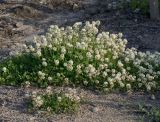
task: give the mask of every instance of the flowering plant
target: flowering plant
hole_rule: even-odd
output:
[[[10,52],[11,58],[3,61],[0,65],[0,84],[11,84],[15,85],[20,84],[25,84],[26,81],[33,85],[37,85],[41,87],[46,87],[49,85],[78,85],[95,88],[107,92],[112,90],[117,89],[125,91],[136,90],[144,90],[151,91],[159,89],[160,83],[160,52],[150,53],[149,51],[145,53],[138,51],[134,48],[126,48],[127,40],[123,38],[123,33],[115,34],[111,34],[108,32],[99,32],[98,27],[100,25],[100,21],[94,21],[91,23],[87,21],[84,26],[80,21],[76,23],[72,26],[67,26],[66,28],[60,27],[56,25],[51,25],[47,32],[45,36],[37,37],[32,41],[30,45],[19,45],[17,50]]]
[[[74,89],[69,89],[71,90],[66,93],[62,92],[62,91],[59,93],[55,93],[53,92],[51,87],[47,87],[46,90],[46,92],[42,94],[36,92],[32,92],[31,99],[29,106],[30,106],[30,110],[37,110],[37,109],[39,110],[46,111],[50,113],[72,113],[77,111],[79,106],[80,100],[81,100],[79,96],[77,95],[76,94]]]

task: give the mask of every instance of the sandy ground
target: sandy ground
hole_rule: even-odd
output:
[[[0,89],[0,121],[5,122],[11,121],[12,122],[32,122],[30,121],[39,122],[122,122],[120,121],[127,122],[135,122],[143,120],[143,113],[138,109],[138,105],[142,103],[146,105],[147,106],[151,106],[160,105],[158,96],[157,95],[156,100],[151,100],[149,95],[144,94],[139,92],[140,93],[135,93],[128,95],[129,94],[119,93],[112,93],[105,95],[101,93],[97,92],[93,92],[88,90],[84,90],[80,88],[77,88],[78,94],[80,94],[84,96],[85,101],[81,106],[79,112],[74,115],[62,115],[64,114],[58,115],[45,115],[41,112],[29,113],[28,110],[27,106],[28,98],[27,94],[33,91],[41,91],[40,89],[30,88],[24,89],[26,88],[21,88],[6,86],[1,86]]]
[[[82,0],[81,3],[72,3],[66,6],[53,6],[51,7],[41,6],[38,4],[0,4],[0,59],[8,55],[8,52],[13,48],[15,48],[15,43],[23,43],[29,40],[33,39],[33,35],[38,35],[45,34],[48,27],[52,24],[58,24],[59,26],[63,26],[72,25],[74,22],[79,21],[85,22],[87,20],[91,21],[94,20],[101,20],[102,24],[101,29],[103,31],[107,31],[115,33],[122,32],[129,42],[128,47],[135,47],[143,51],[149,50],[152,51],[160,51],[160,22],[151,21],[147,18],[137,14],[120,10],[111,10],[107,8],[107,2],[104,0],[102,2],[98,2],[98,0]],[[141,93],[134,93],[129,95],[120,93],[112,93],[107,95],[103,95],[97,92],[93,92],[81,89],[78,90],[86,96],[87,102],[81,106],[80,111],[75,115],[59,115],[43,116],[39,113],[35,113],[33,114],[28,112],[26,104],[27,102],[27,98],[25,95],[27,91],[31,91],[34,89],[26,89],[14,87],[4,86],[0,86],[0,122],[9,122],[7,121],[16,122],[29,122],[33,121],[42,122],[105,122],[130,122],[138,121],[142,120],[142,113],[138,109],[138,104],[143,103],[149,106],[159,105],[160,97],[156,95],[156,100],[151,100],[149,95]]]

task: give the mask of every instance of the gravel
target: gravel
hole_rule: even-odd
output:
[[[57,115],[45,115],[44,116],[42,112],[38,112],[32,113],[28,112],[27,104],[28,100],[28,95],[25,95],[26,93],[34,91],[40,91],[43,89],[27,88],[28,89],[8,86],[0,86],[0,121],[22,122],[20,121],[27,122],[33,121],[42,122],[72,122],[107,122],[105,121],[116,122],[120,121],[129,122],[133,122],[139,120],[140,120],[140,115],[136,114],[135,110],[136,111],[138,111],[136,107],[136,102],[130,99],[135,97],[134,94],[129,98],[127,95],[113,93],[108,95],[103,95],[99,93],[94,92],[85,90],[80,88],[77,88],[78,93],[84,96],[85,102],[81,106],[79,112],[74,115],[63,115],[65,114]],[[136,99],[143,98],[144,100],[144,96],[140,96]]]

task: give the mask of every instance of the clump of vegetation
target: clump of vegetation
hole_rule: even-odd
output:
[[[130,5],[130,7],[134,10],[139,10],[142,14],[147,15],[149,15],[149,0],[131,0]],[[160,0],[159,1],[159,7],[160,5]]]
[[[148,108],[143,105],[140,105],[139,108],[143,113],[144,111],[144,115],[146,119],[147,118],[150,122],[159,122],[160,120],[160,111],[159,107],[152,107]]]
[[[72,112],[76,111],[79,105],[80,97],[73,94],[76,92],[70,92],[69,94],[61,93],[52,93],[49,86],[68,86],[66,85],[75,86],[83,86],[100,90],[106,92],[114,90],[128,91],[137,90],[142,90],[152,92],[159,89],[160,83],[160,53],[158,52],[153,53],[147,52],[145,53],[138,51],[134,48],[126,48],[127,40],[123,38],[122,33],[116,34],[111,34],[108,32],[99,32],[98,27],[101,21],[91,22],[86,22],[84,26],[83,23],[79,22],[75,23],[73,26],[69,26],[65,28],[54,25],[50,26],[48,32],[45,36],[37,37],[28,45],[23,44],[18,45],[15,51],[10,52],[10,58],[1,61],[0,66],[0,84],[34,86],[43,87],[47,88],[47,93],[39,94],[32,93],[30,106],[35,110],[45,110],[49,112],[59,113]]]
[[[77,95],[76,94],[76,90],[74,89],[69,89],[69,91],[68,93],[64,93],[62,90],[60,93],[55,93],[53,92],[51,87],[47,87],[46,92],[42,94],[42,93],[40,94],[36,92],[33,92],[31,96],[31,100],[29,106],[30,106],[30,110],[33,111],[38,110],[45,111],[51,113],[57,113],[55,114],[62,113],[73,113],[77,111],[79,107],[80,99],[81,98]]]
[[[160,83],[160,52],[150,53],[149,51],[145,53],[138,51],[134,48],[126,48],[127,40],[123,38],[122,33],[116,34],[111,34],[108,32],[99,32],[98,27],[101,21],[91,22],[86,22],[84,26],[81,22],[76,22],[73,26],[69,26],[65,28],[55,25],[51,25],[46,36],[36,37],[33,41],[31,45],[19,45],[19,50],[12,51],[10,54],[12,57],[0,63],[0,84],[22,85],[28,82],[33,86],[46,87],[50,85],[57,86],[67,85],[76,86],[85,86],[91,88],[98,89],[106,92],[111,91],[117,89],[122,91],[141,90],[152,92],[155,90],[159,89]]]

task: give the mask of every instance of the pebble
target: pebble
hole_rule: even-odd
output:
[[[78,4],[74,4],[73,6],[73,10],[79,9],[77,8],[79,7]]]
[[[16,25],[17,28],[19,28],[23,26],[23,23],[21,22],[17,22]]]
[[[154,97],[156,96],[152,94],[151,97],[152,101],[153,100],[157,99]]]
[[[92,112],[96,113],[97,111],[98,113],[99,109],[98,107],[94,107],[92,110]]]
[[[36,117],[31,117],[29,118],[30,122],[34,122],[35,118]]]

